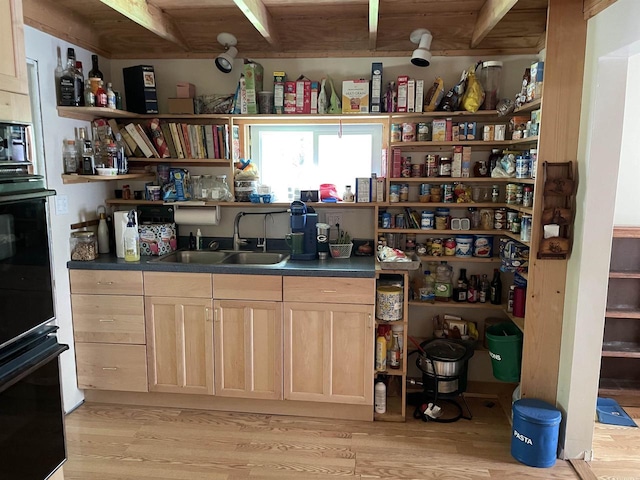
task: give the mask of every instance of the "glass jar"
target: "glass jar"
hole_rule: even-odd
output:
[[[481,230],[492,230],[494,226],[494,209],[480,209],[480,224]]]
[[[345,190],[343,196],[343,201],[346,202],[354,202],[355,198],[350,185],[345,185]]]
[[[451,171],[452,163],[451,158],[447,157],[441,157],[440,160],[439,165],[438,176],[443,177],[450,177],[451,175]]]
[[[476,229],[480,229],[480,213],[476,207],[470,207],[468,208],[470,223],[470,228],[475,230]]]
[[[450,208],[441,207],[436,209],[435,218],[435,230],[446,230],[450,228]]]
[[[98,255],[98,244],[95,232],[87,231],[81,231],[77,232],[72,232],[70,238],[70,242],[71,260],[76,261],[88,261],[95,260]]]
[[[202,177],[199,175],[192,175],[191,177],[192,197],[193,199],[200,200],[202,199],[201,190],[201,183]]]

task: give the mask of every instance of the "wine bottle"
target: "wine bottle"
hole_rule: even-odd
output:
[[[502,284],[500,276],[500,273],[498,269],[494,269],[494,276],[491,282],[491,300],[490,298],[491,303],[497,305],[501,304],[502,290]]]
[[[100,70],[98,66],[98,55],[92,55],[92,68],[88,74],[88,80],[91,85],[92,90],[95,96],[98,90],[100,80],[104,80],[104,75]]]

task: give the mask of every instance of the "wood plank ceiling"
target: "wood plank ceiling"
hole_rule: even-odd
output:
[[[432,55],[477,55],[537,53],[544,45],[548,0],[172,0],[24,0],[25,23],[111,58],[212,58],[225,50],[215,39],[220,32],[229,32],[237,37],[239,56],[247,58],[307,57],[408,56],[416,46],[408,38],[413,29],[426,28],[433,34]]]

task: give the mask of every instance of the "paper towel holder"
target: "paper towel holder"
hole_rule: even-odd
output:
[[[175,224],[192,225],[218,225],[220,220],[220,206],[216,204],[214,208],[209,206],[205,206],[204,202],[188,202],[191,204],[185,205],[179,205],[177,202],[173,204],[175,210],[174,213]]]

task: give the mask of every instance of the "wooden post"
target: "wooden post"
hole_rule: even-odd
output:
[[[550,0],[548,9],[545,65],[543,95],[543,113],[538,150],[538,172],[543,162],[557,163],[577,160],[587,25],[584,19],[582,0]],[[534,217],[530,255],[529,281],[527,293],[521,385],[523,397],[536,398],[555,404],[557,393],[567,266],[567,260],[537,260],[537,254],[542,232],[540,224],[542,188],[535,190]]]

